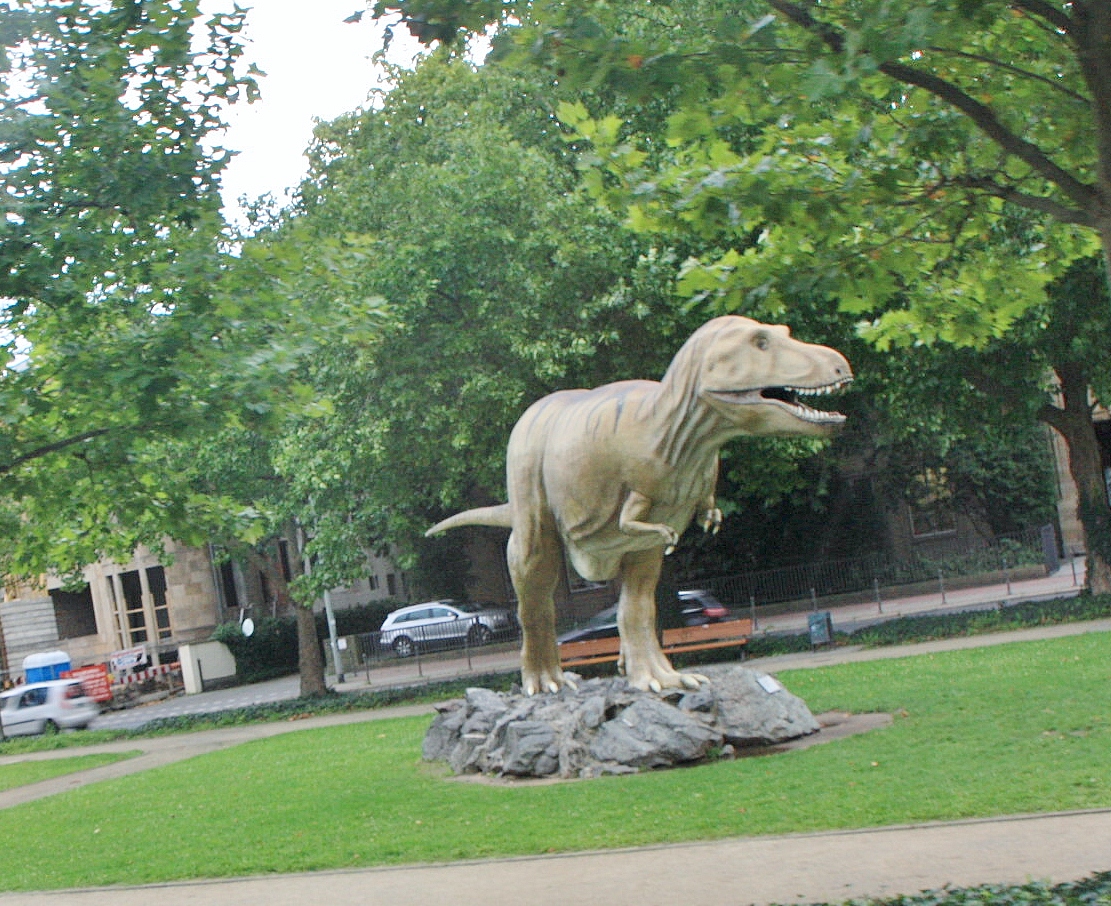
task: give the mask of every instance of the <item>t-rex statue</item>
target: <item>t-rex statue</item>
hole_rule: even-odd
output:
[[[849,362],[835,349],[793,340],[788,327],[768,325],[743,317],[724,316],[705,323],[681,347],[661,381],[630,380],[597,387],[556,392],[535,402],[514,426],[507,448],[508,503],[459,513],[430,528],[428,536],[467,524],[509,528],[508,560],[522,627],[522,685],[527,694],[557,690],[565,683],[556,640],[554,594],[565,554],[582,578],[600,582],[619,578],[618,625],[621,641],[619,667],[637,689],[696,688],[704,678],[674,670],[657,639],[655,592],[664,558],[697,514],[706,531],[718,531],[722,517],[714,498],[720,447],[739,435],[826,436],[845,421],[844,415],[816,410],[796,401],[797,397],[827,394],[853,380]]]

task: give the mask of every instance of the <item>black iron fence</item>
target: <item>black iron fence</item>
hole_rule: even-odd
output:
[[[339,640],[339,654],[344,671],[355,671],[389,663],[407,662],[416,664],[419,674],[421,659],[447,652],[454,658],[461,654],[469,659],[471,655],[492,645],[517,642],[521,633],[515,621],[509,628],[494,630],[487,626],[482,617],[476,616],[425,625],[413,625],[344,637]],[[324,647],[329,670],[334,670],[330,647],[325,641]]]
[[[897,559],[882,553],[848,559],[802,564],[707,580],[698,584],[710,590],[724,603],[733,607],[758,607],[777,604],[803,607],[816,604],[817,599],[844,596],[850,600],[913,592],[913,586],[928,583],[934,589],[948,581],[950,586],[1025,578],[1049,573],[1059,566],[1055,534],[1052,525],[1025,531],[1016,535],[965,545],[964,549],[950,554]]]

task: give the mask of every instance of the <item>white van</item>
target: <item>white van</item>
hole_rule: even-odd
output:
[[[100,713],[99,705],[89,696],[78,679],[62,679],[25,684],[0,694],[0,723],[5,736],[29,735],[66,729],[84,729]]]

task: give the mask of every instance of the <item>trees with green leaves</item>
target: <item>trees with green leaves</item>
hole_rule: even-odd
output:
[[[313,409],[316,396],[296,370],[350,309],[336,276],[352,255],[345,239],[301,248],[293,237],[283,244],[233,245],[220,215],[219,178],[229,155],[215,142],[227,105],[256,95],[255,72],[242,61],[243,10],[203,18],[198,1],[89,3],[85,0],[10,0],[0,24],[0,178],[3,182],[0,263],[0,573],[22,574],[74,569],[102,557],[128,558],[139,543],[158,550],[167,534],[187,543],[202,541],[216,515],[250,533],[221,495],[201,495],[163,464],[168,443],[201,444],[228,426],[268,431],[288,413]],[[327,318],[319,288],[327,275]]]
[[[674,310],[668,290],[675,263],[640,242],[578,191],[578,173],[554,115],[555,95],[544,80],[472,67],[463,62],[429,59],[411,73],[396,73],[393,87],[368,109],[319,126],[299,207],[290,221],[327,238],[355,232],[368,236],[367,260],[359,275],[363,292],[386,299],[391,321],[371,344],[337,344],[316,360],[321,386],[327,386],[335,404],[334,416],[306,424],[297,449],[314,460],[304,479],[318,479],[312,491],[322,511],[339,514],[314,541],[323,549],[326,537],[360,535],[369,545],[394,540],[412,555],[414,539],[446,511],[487,502],[504,495],[504,446],[513,422],[532,400],[560,387],[590,385],[620,377],[659,373],[699,317]],[[321,577],[340,578],[322,561]]]
[[[493,61],[539,66],[566,85],[587,86],[635,99],[663,98],[670,111],[663,134],[637,134],[634,121],[585,102],[563,106],[560,114],[590,146],[582,161],[595,192],[635,228],[701,237],[706,249],[686,262],[681,288],[687,296],[727,310],[780,313],[801,296],[824,295],[861,320],[861,331],[881,349],[892,351],[938,342],[983,348],[1011,332],[1075,262],[1101,255],[1104,280],[1111,254],[1111,3],[1101,0],[1055,3],[1033,0],[919,3],[870,0],[824,3],[777,0],[586,3],[464,3],[447,0],[380,0],[377,15],[398,16],[421,39],[448,42],[494,27]],[[1091,587],[1111,590],[1111,549],[1101,542],[1108,517],[1106,495],[1097,495],[1096,444],[1087,389],[1057,371],[1075,402],[1064,406],[1078,417],[1046,419],[1067,434],[1075,478],[1092,504],[1081,508],[1092,558]],[[1076,373],[1066,358],[1041,357],[1041,362]]]
[[[239,65],[241,13],[211,18],[203,40],[193,43],[198,4],[31,2],[9,2],[0,31],[4,64],[0,82],[0,177],[4,186],[0,246],[0,337],[5,351],[0,378],[0,519],[3,523],[0,567],[17,573],[80,565],[104,554],[127,554],[139,540],[154,542],[184,507],[135,463],[148,439],[195,433],[214,417],[241,416],[268,404],[274,387],[256,368],[231,368],[259,340],[237,332],[245,306],[230,293],[221,298],[214,288],[225,282],[217,179],[226,154],[206,143],[226,104],[254,92],[254,77]]]

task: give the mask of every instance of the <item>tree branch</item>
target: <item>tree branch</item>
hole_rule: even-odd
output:
[[[1039,421],[1053,429],[1064,437],[1066,430],[1066,423],[1064,411],[1058,407],[1048,403],[1040,407],[1037,413],[1037,417]]]
[[[1041,83],[1070,99],[1086,105],[1091,104],[1091,99],[1060,84],[1048,78],[994,58],[939,46],[931,46],[929,50],[936,53],[955,56],[960,58],[982,63],[991,67],[995,67],[1027,79]]]
[[[1047,197],[1033,195],[1022,192],[1013,186],[1003,185],[988,177],[967,176],[949,180],[948,184],[963,188],[971,188],[998,198],[1026,209],[1046,214],[1063,223],[1070,223],[1091,228],[1098,227],[1097,219],[1088,211],[1070,207]]]
[[[1079,180],[1052,161],[1040,147],[1024,139],[1004,126],[989,107],[976,100],[956,85],[930,72],[895,61],[878,62],[878,70],[899,82],[921,88],[965,114],[975,126],[1010,155],[1018,158],[1047,180],[1057,186],[1084,210],[1091,211],[1098,203],[1098,194],[1095,188]],[[816,35],[835,53],[844,53],[845,39],[841,30],[814,18],[806,7],[790,0],[766,0],[770,6],[790,21]]]
[[[25,463],[71,447],[91,439],[109,434],[114,428],[103,428],[90,431],[31,450],[5,463],[0,463],[0,475],[8,474]]]
[[[1059,8],[1043,0],[1013,0],[1013,6],[1050,23],[1054,28],[1067,34],[1071,32],[1073,23],[1069,16]]]

